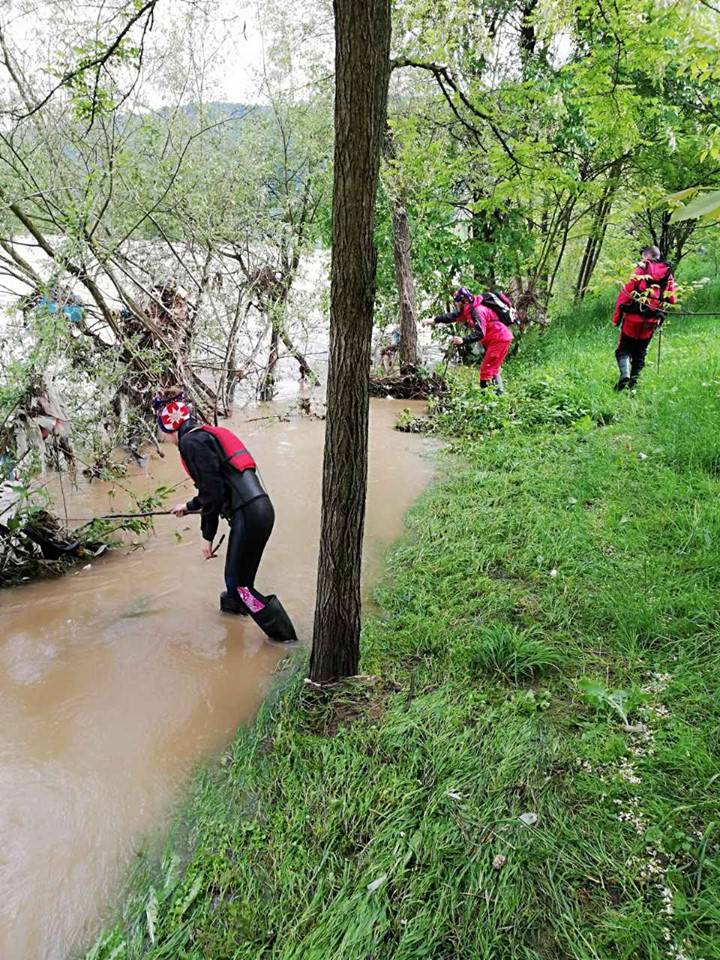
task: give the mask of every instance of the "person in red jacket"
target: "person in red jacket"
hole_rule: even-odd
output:
[[[612,325],[621,327],[615,355],[621,377],[615,386],[615,390],[635,389],[640,372],[644,367],[647,350],[654,333],[661,325],[665,315],[664,305],[675,303],[675,284],[670,265],[661,259],[660,249],[650,244],[641,250],[642,259],[618,296],[612,319]]]
[[[482,296],[474,296],[468,288],[461,287],[452,295],[458,309],[426,321],[427,326],[442,323],[463,323],[471,330],[467,337],[453,336],[451,341],[454,345],[471,344],[479,340],[486,350],[480,368],[480,385],[485,388],[493,381],[499,394],[504,392],[501,368],[513,339],[513,333],[500,319],[497,313],[484,303]]]

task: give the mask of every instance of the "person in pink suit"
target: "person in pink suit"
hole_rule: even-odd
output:
[[[513,340],[513,333],[493,309],[484,302],[483,296],[474,296],[468,288],[462,286],[453,295],[453,300],[457,305],[455,310],[426,321],[428,325],[447,323],[456,323],[463,324],[471,331],[466,337],[453,336],[451,342],[456,345],[469,345],[479,340],[486,350],[480,368],[480,386],[485,387],[494,382],[499,394],[504,392],[501,368]],[[511,309],[511,304],[507,300],[507,307]]]

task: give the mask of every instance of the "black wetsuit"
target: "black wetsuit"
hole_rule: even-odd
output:
[[[185,464],[198,490],[197,495],[187,502],[187,509],[194,512],[200,510],[202,536],[210,543],[216,536],[220,515],[230,522],[230,532],[225,565],[225,580],[228,596],[234,598],[238,597],[238,589],[247,590],[263,605],[269,599],[255,589],[255,579],[265,546],[273,529],[275,515],[272,504],[255,470],[249,469],[240,472],[229,464],[220,443],[214,436],[191,421],[179,429],[179,450]]]

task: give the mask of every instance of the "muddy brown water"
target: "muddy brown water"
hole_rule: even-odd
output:
[[[221,752],[239,725],[251,721],[284,655],[253,624],[217,613],[217,597],[222,585],[222,560],[201,561],[198,519],[157,518],[155,533],[138,549],[124,548],[58,580],[34,583],[0,593],[0,959],[5,960],[66,960],[84,948],[111,913],[134,857],[145,843],[162,835],[196,764]],[[294,618],[300,637],[307,641],[312,627],[319,521],[323,423],[309,419],[236,424],[257,459],[277,513],[276,525],[257,580],[261,590],[277,592]],[[365,587],[377,577],[386,545],[400,533],[404,511],[428,483],[433,470],[429,441],[391,429],[403,402],[373,401],[371,414],[369,491],[365,557]],[[82,517],[123,507],[123,494],[109,498],[108,485],[96,483],[75,492],[65,489],[68,515]],[[136,491],[149,491],[182,478],[175,449],[165,445],[166,459],[153,459],[146,474],[125,481]],[[192,488],[187,481],[170,502],[186,498]]]

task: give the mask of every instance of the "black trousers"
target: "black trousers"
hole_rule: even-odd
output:
[[[651,339],[639,339],[630,337],[622,332],[615,354],[619,369],[621,378],[636,379],[645,365],[647,352]]]
[[[242,599],[246,604],[252,604],[252,598],[262,606],[266,603],[267,597],[255,590],[255,580],[264,550],[273,528],[275,516],[273,507],[268,495],[262,495],[235,511],[230,524],[230,531],[225,566],[225,582],[229,597]]]

